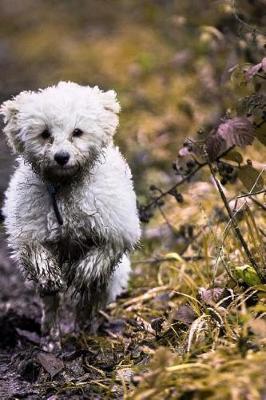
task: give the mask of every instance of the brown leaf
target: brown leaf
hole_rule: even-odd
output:
[[[238,177],[240,180],[248,190],[250,193],[251,189],[253,191],[258,191],[262,189],[264,185],[264,182],[262,177],[260,174],[260,172],[250,165],[243,165],[245,166],[241,166],[238,170]]]
[[[41,352],[37,355],[37,359],[38,361],[46,371],[50,374],[51,378],[52,378],[60,372],[64,367],[64,362],[59,359],[52,354],[48,353]]]
[[[208,305],[213,305],[213,304],[218,302],[222,297],[222,296],[224,289],[222,288],[214,288],[210,289],[200,288],[199,291],[200,297],[203,302]]]
[[[230,119],[223,123],[219,125],[216,134],[220,137],[224,139],[228,147],[236,145],[242,147],[252,144],[254,137],[254,128],[252,124],[248,118],[244,117],[237,117]]]
[[[180,322],[181,322],[186,325],[190,326],[197,317],[197,316],[192,308],[187,304],[185,305],[181,305],[178,310],[174,312],[173,319]]]

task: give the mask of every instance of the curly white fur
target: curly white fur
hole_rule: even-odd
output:
[[[118,124],[117,114],[120,108],[114,91],[103,92],[97,87],[85,87],[69,82],[61,82],[57,85],[37,92],[23,92],[13,99],[4,103],[1,108],[6,125],[4,129],[11,147],[18,156],[18,166],[12,178],[7,192],[4,207],[5,223],[14,256],[29,278],[35,281],[43,295],[48,317],[44,317],[44,327],[51,329],[51,321],[55,319],[57,305],[56,296],[67,287],[78,295],[83,308],[90,310],[89,314],[103,304],[116,298],[127,285],[130,268],[128,252],[132,250],[140,238],[140,228],[130,170],[112,139]],[[59,225],[47,187],[48,182],[57,187],[57,205],[63,220],[63,225]],[[55,154],[68,152],[69,159],[66,165],[59,165],[55,160]],[[78,136],[72,133],[78,129]]]

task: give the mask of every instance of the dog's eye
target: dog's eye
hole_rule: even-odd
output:
[[[77,128],[75,129],[74,129],[73,133],[73,137],[80,137],[83,133],[83,131],[81,129]]]
[[[48,129],[45,129],[41,134],[41,135],[43,139],[47,139],[50,138],[51,135]]]

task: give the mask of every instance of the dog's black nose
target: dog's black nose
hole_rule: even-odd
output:
[[[57,163],[62,166],[65,165],[68,161],[70,157],[69,153],[65,152],[57,152],[59,153],[55,153],[54,158]]]

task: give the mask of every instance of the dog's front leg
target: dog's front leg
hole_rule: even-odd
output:
[[[60,335],[60,328],[58,320],[58,311],[60,303],[60,292],[49,295],[42,295],[43,310],[42,311],[42,348],[47,351],[52,351],[61,348]]]
[[[58,327],[57,315],[60,298],[60,293],[65,288],[65,284],[62,278],[61,270],[53,254],[45,247],[39,243],[33,241],[33,243],[21,246],[20,252],[17,255],[26,277],[32,280],[36,283],[38,292],[42,300],[43,305],[42,322],[42,343],[44,350],[51,351],[56,348],[60,347],[59,326]]]
[[[28,279],[33,280],[37,285],[38,291],[40,292],[41,296],[53,294],[63,290],[65,286],[64,279],[63,281],[61,270],[56,259],[52,253],[45,247],[41,244],[35,241],[29,244],[25,244],[21,245],[18,254],[19,262],[23,269],[23,271]]]

